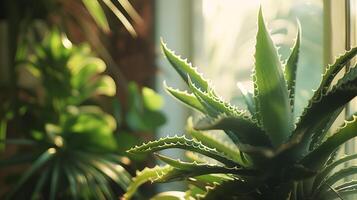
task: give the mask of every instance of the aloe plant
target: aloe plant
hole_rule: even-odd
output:
[[[341,199],[356,192],[357,181],[343,182],[346,177],[357,173],[356,166],[343,168],[347,162],[357,158],[357,155],[336,156],[337,149],[348,140],[357,136],[357,118],[355,114],[345,121],[343,125],[332,134],[328,131],[345,105],[357,95],[357,68],[352,68],[339,79],[337,83],[333,84],[334,77],[357,55],[357,46],[335,59],[335,63],[326,67],[321,82],[299,118],[294,120],[295,81],[299,57],[300,37],[300,27],[298,31],[296,41],[286,62],[282,63],[264,21],[261,9],[258,15],[258,30],[256,38],[255,65],[253,72],[254,93],[243,92],[248,110],[241,109],[221,99],[208,81],[189,63],[175,54],[162,42],[162,50],[168,61],[188,85],[190,92],[178,90],[165,85],[166,90],[181,102],[202,113],[203,117],[194,123],[190,119],[187,128],[187,136],[166,137],[131,148],[128,152],[136,154],[151,153],[166,149],[176,148],[186,150],[190,161],[182,161],[159,154],[155,155],[167,165],[147,168],[137,173],[123,198],[130,199],[140,185],[148,181],[155,182],[165,182],[179,180],[187,180],[190,188],[184,192],[167,192],[157,195],[153,199],[175,198],[180,199],[269,199]],[[221,132],[207,132],[210,130],[221,130],[230,140],[223,139]]]

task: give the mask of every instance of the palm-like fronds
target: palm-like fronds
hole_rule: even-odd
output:
[[[194,67],[167,48],[166,44],[162,43],[162,49],[166,57],[174,68],[190,88],[191,93],[182,91],[165,86],[168,92],[185,104],[201,112],[205,116],[187,130],[192,139],[184,137],[168,137],[132,148],[128,152],[135,153],[155,152],[163,149],[178,148],[204,155],[197,157],[191,156],[195,161],[186,163],[159,155],[158,158],[168,165],[146,170],[138,173],[125,197],[130,198],[133,193],[133,189],[148,180],[155,182],[172,180],[188,180],[190,189],[183,195],[188,199],[215,199],[219,198],[230,199],[320,199],[344,197],[354,193],[357,183],[353,181],[342,184],[338,182],[346,177],[357,173],[356,167],[345,168],[336,172],[336,167],[356,158],[355,154],[340,158],[333,162],[335,153],[339,146],[357,135],[356,114],[347,120],[333,135],[328,136],[327,132],[345,105],[357,95],[357,68],[353,68],[344,75],[336,84],[332,86],[332,81],[335,77],[357,54],[357,46],[338,57],[335,63],[327,67],[319,87],[315,92],[308,105],[297,121],[293,118],[294,106],[296,72],[298,63],[300,42],[300,29],[290,56],[284,66],[281,61],[274,44],[268,32],[260,9],[258,17],[258,31],[256,39],[255,66],[253,74],[254,94],[244,93],[248,111],[242,110],[222,100],[210,85]],[[221,140],[213,140],[205,132],[209,130],[223,130],[231,141],[229,145]],[[211,170],[211,163],[206,163],[202,157],[216,160],[217,169]],[[215,176],[220,173],[226,176],[203,180],[202,177]],[[172,193],[171,197],[182,198],[183,193]],[[166,197],[170,196],[170,192],[165,194]],[[195,172],[200,168],[200,174]],[[236,171],[220,170],[227,169]]]

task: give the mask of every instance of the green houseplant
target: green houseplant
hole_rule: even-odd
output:
[[[126,115],[135,116],[126,121],[132,125],[126,129],[122,129],[119,104],[113,101],[115,118],[103,110],[99,100],[106,98],[106,102],[110,102],[109,98],[114,96],[116,92],[115,84],[111,77],[103,74],[106,66],[103,61],[92,54],[88,45],[84,44],[78,46],[74,45],[66,38],[64,34],[55,29],[48,31],[41,43],[33,43],[33,45],[22,45],[18,52],[19,68],[26,73],[19,85],[18,103],[21,107],[20,111],[9,109],[3,110],[9,113],[18,112],[20,117],[24,121],[21,134],[16,133],[5,140],[0,140],[0,144],[15,145],[19,147],[13,155],[6,154],[0,161],[1,169],[13,167],[23,167],[23,169],[14,173],[9,170],[7,185],[10,189],[3,197],[7,199],[114,199],[126,189],[131,181],[131,176],[127,171],[131,161],[122,146],[130,141],[125,141],[136,128],[142,131],[151,131],[163,123],[165,119],[159,111],[163,100],[152,90],[144,87],[142,93],[133,82],[130,90],[136,101],[135,105],[131,105],[130,112]],[[151,121],[158,119],[154,125],[149,128],[143,126],[135,125],[135,120],[146,121],[140,118],[139,110],[150,113]],[[136,144],[140,141],[136,139],[130,144]],[[25,81],[31,77],[31,81]]]
[[[258,16],[258,30],[256,38],[255,65],[253,73],[254,93],[243,93],[248,110],[242,110],[221,99],[206,80],[197,71],[191,64],[177,56],[162,43],[162,50],[169,62],[188,85],[191,92],[182,91],[166,86],[167,91],[180,101],[202,113],[203,117],[193,124],[189,121],[187,131],[188,137],[184,136],[168,137],[153,141],[131,148],[128,152],[136,154],[151,153],[166,149],[176,148],[188,151],[190,161],[182,161],[159,154],[155,155],[167,165],[147,168],[137,173],[124,198],[130,199],[138,187],[147,181],[156,182],[165,182],[179,180],[187,180],[190,188],[185,192],[165,192],[157,195],[153,199],[270,199],[341,199],[356,192],[357,181],[341,182],[344,178],[357,173],[356,166],[341,168],[347,162],[357,158],[357,154],[341,157],[335,156],[339,146],[357,135],[357,126],[356,115],[351,116],[335,133],[329,134],[328,130],[346,104],[357,95],[357,68],[351,68],[334,86],[332,82],[336,76],[357,54],[357,46],[337,58],[334,64],[327,66],[319,86],[302,114],[298,119],[293,119],[296,70],[298,62],[300,42],[300,30],[297,35],[296,42],[286,63],[282,64],[279,56],[264,22],[261,9]],[[225,140],[216,132],[208,134],[206,130],[223,130],[229,141]]]

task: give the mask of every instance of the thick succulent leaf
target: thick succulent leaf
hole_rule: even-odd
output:
[[[185,162],[178,160],[172,159],[168,157],[158,154],[156,154],[157,157],[164,162],[174,167],[175,168],[182,170],[186,172],[186,176],[198,176],[208,174],[233,174],[241,176],[254,176],[259,175],[257,170],[248,169],[233,167],[230,168],[213,164],[204,163],[190,162]]]
[[[97,0],[82,0],[83,4],[84,4],[95,21],[99,26],[102,29],[107,32],[109,31],[109,25],[104,12],[102,8]]]
[[[221,130],[228,131],[235,134],[238,138],[240,143],[249,144],[249,145],[271,147],[271,143],[268,137],[262,129],[258,125],[258,124],[248,117],[240,116],[234,117],[224,116],[220,116],[214,119],[210,118],[205,118],[201,120],[195,125],[195,129],[200,130],[214,130],[218,129]]]
[[[185,91],[181,91],[177,89],[175,89],[166,85],[166,84],[164,81],[164,86],[167,92],[183,103],[203,113],[206,113],[206,111],[204,107],[202,105],[197,99],[196,96]]]
[[[326,166],[315,178],[313,185],[313,190],[317,188],[321,183],[337,166],[357,158],[357,154],[355,154],[346,156],[340,158],[334,162]]]
[[[325,118],[320,124],[321,125],[314,129],[316,130],[315,132],[312,136],[310,145],[309,146],[309,150],[312,150],[319,146],[326,138],[325,138],[328,134],[331,127],[341,112],[342,112],[343,108],[339,108],[341,109],[337,109],[335,112],[331,113],[327,116]]]
[[[249,92],[248,92],[242,84],[238,82],[237,85],[238,88],[240,92],[243,96],[245,102],[249,111],[254,118],[256,114],[256,110],[253,94]]]
[[[357,115],[353,115],[351,119],[345,122],[344,126],[343,126],[336,131],[336,133],[331,136],[317,148],[310,153],[305,157],[302,159],[301,164],[308,168],[315,170],[318,169],[325,163],[332,152],[341,145],[351,139],[357,136]]]
[[[7,199],[11,199],[16,193],[21,186],[32,176],[33,176],[35,172],[39,169],[52,158],[56,151],[56,150],[52,148],[50,149],[49,149],[42,154],[41,155],[31,166],[28,170],[27,169],[23,175],[22,175],[20,179],[13,188],[12,190],[7,197]]]
[[[357,166],[352,166],[341,169],[323,181],[320,186],[316,189],[317,194],[320,192],[328,189],[339,181],[352,175],[357,174]]]
[[[236,179],[225,181],[221,183],[217,183],[212,186],[207,186],[206,189],[206,193],[203,195],[198,195],[198,199],[211,200],[221,199],[223,197],[235,197],[237,199],[247,199],[245,200],[254,199],[260,199],[258,194],[255,190],[254,192],[254,187],[248,183],[240,179],[236,178]]]
[[[346,182],[341,184],[341,185],[336,186],[335,189],[338,191],[349,189],[352,187],[357,187],[357,180],[353,180]]]
[[[254,85],[254,92],[255,104],[257,108],[257,118],[262,125],[269,136],[272,142],[275,147],[285,142],[289,137],[293,128],[293,116],[291,112],[290,100],[289,99],[288,90],[277,51],[269,34],[265,25],[262,13],[260,9],[258,19],[258,31],[256,40],[255,65],[253,77]]]
[[[240,110],[236,107],[231,105],[227,102],[225,102],[214,95],[212,92],[208,91],[203,91],[193,83],[191,78],[189,75],[188,79],[188,83],[190,88],[193,93],[197,98],[197,99],[205,109],[206,110],[208,115],[215,117],[221,114],[225,114],[229,116],[241,116],[246,114],[246,112],[242,110]]]
[[[321,129],[325,129],[327,123],[331,123],[331,116],[337,116],[336,112],[342,110],[343,106],[353,99],[357,94],[357,68],[353,68],[342,78],[338,82],[333,88],[319,99],[311,101],[309,104],[308,109],[305,110],[300,120],[297,125],[296,129],[292,138],[292,140],[299,140],[299,144],[294,148],[295,153],[290,155],[294,159],[298,159],[307,153],[311,144],[311,139],[315,133],[319,134],[321,133]]]
[[[357,55],[357,47],[355,47],[353,48],[337,58],[334,64],[327,66],[325,73],[323,75],[322,80],[318,89],[315,93],[313,98],[317,98],[327,91],[331,85],[332,82],[336,75],[342,70],[345,65]]]
[[[128,200],[132,198],[132,197],[140,186],[145,183],[149,181],[154,182],[158,180],[165,181],[166,176],[170,175],[171,172],[173,174],[178,173],[179,170],[178,170],[173,167],[169,165],[164,165],[166,166],[156,166],[153,168],[145,168],[141,171],[137,171],[135,176],[132,180],[132,182],[127,189],[127,192],[123,195],[124,199]]]
[[[180,56],[176,55],[173,51],[169,49],[165,43],[161,40],[161,47],[164,54],[170,63],[173,67],[187,84],[188,84],[188,77],[190,77],[192,81],[197,87],[203,91],[208,91],[209,87],[208,81],[203,78],[201,74],[197,71],[197,68],[193,67],[192,64],[188,63],[187,60],[182,59]]]
[[[298,32],[296,38],[296,40],[291,53],[289,57],[285,66],[285,78],[287,83],[289,94],[290,102],[292,110],[293,112],[294,107],[295,91],[296,83],[297,65],[298,67],[299,54],[300,42],[301,38],[300,34],[301,30],[300,23],[298,23]]]
[[[201,183],[201,185],[212,185],[212,186],[216,183],[220,184],[226,181],[228,181],[236,179],[236,176],[235,176],[228,174],[209,174],[205,175],[197,176],[193,178],[189,178],[190,183],[194,183],[197,185],[198,185],[197,183]]]
[[[357,193],[357,188],[350,188],[352,189],[342,191],[338,191],[338,194],[339,196],[333,199],[346,199],[352,195],[355,196]]]
[[[218,134],[212,134],[194,129],[192,120],[191,116],[187,121],[186,130],[189,135],[199,141],[204,145],[210,148],[216,149],[217,151],[222,153],[231,159],[239,163],[239,165],[247,167],[248,166],[244,159],[240,156],[240,152],[239,150],[234,143],[228,140],[227,138],[226,142],[223,137],[219,137],[223,135],[221,135],[215,136]]]
[[[162,138],[158,140],[149,142],[140,146],[136,146],[127,151],[130,153],[149,153],[158,151],[166,149],[177,148],[183,149],[199,153],[214,159],[228,166],[236,166],[240,164],[238,163],[237,163],[232,160],[227,156],[213,148],[210,148],[204,145],[200,142],[190,139],[188,139],[184,136],[172,136],[174,137],[170,137]]]

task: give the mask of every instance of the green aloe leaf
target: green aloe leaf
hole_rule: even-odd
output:
[[[349,161],[354,160],[352,159],[357,159],[357,154],[352,154],[354,155],[350,155],[342,157],[330,164],[325,167],[315,178],[313,185],[313,190],[320,186],[322,181],[338,166]]]
[[[261,199],[256,191],[254,191],[254,187],[248,183],[240,179],[236,178],[236,179],[224,181],[221,183],[216,183],[212,186],[207,186],[206,189],[206,193],[202,195],[198,195],[199,199],[212,200],[220,199],[220,198],[228,196],[230,197],[234,197],[237,199]]]
[[[216,149],[207,147],[200,142],[195,141],[191,139],[188,139],[184,136],[172,136],[174,137],[170,137],[162,138],[158,140],[149,142],[140,146],[135,146],[135,147],[128,150],[128,153],[149,153],[158,151],[166,149],[177,148],[183,149],[199,153],[214,159],[228,166],[236,166],[240,164],[238,163],[237,163],[229,158],[230,157],[225,155],[221,152],[218,152]]]
[[[332,186],[338,182],[338,181],[343,179],[347,177],[352,175],[357,174],[357,166],[352,166],[341,169],[323,181],[321,185],[316,189],[316,193],[318,194],[323,191],[329,189],[329,186]]]
[[[188,77],[190,77],[192,81],[197,87],[203,91],[208,91],[209,87],[208,81],[203,78],[201,74],[197,71],[198,70],[191,65],[193,64],[188,63],[187,60],[182,59],[180,56],[176,55],[173,51],[169,49],[165,43],[161,39],[161,47],[164,54],[170,63],[173,67],[187,84],[188,84]]]
[[[353,181],[349,181],[335,187],[336,190],[340,192],[340,191],[344,191],[353,189],[357,189],[357,181],[355,180],[351,180]]]
[[[315,93],[313,99],[316,99],[329,89],[333,80],[339,72],[343,69],[346,64],[354,58],[357,54],[357,47],[355,47],[353,48],[337,58],[334,64],[327,66],[325,73],[323,75],[322,80],[318,89]]]
[[[122,197],[127,200],[131,199],[139,187],[143,184],[149,181],[153,182],[160,178],[162,178],[171,173],[175,173],[176,169],[175,169],[169,165],[164,165],[166,166],[156,166],[153,168],[145,168],[141,171],[137,171],[135,177],[134,177],[132,182],[127,189],[126,193]]]
[[[97,0],[82,0],[83,4],[84,4],[95,21],[99,26],[102,29],[106,32],[110,31],[109,30],[109,25],[106,17],[104,12],[102,8]]]
[[[197,99],[196,96],[185,91],[181,91],[177,89],[175,89],[166,85],[166,84],[164,81],[164,86],[167,92],[183,103],[203,113],[206,113],[206,111],[204,107],[202,105]]]
[[[293,136],[296,140],[297,137],[300,141],[294,150],[296,154],[291,156],[301,158],[301,155],[305,155],[308,151],[311,144],[311,138],[315,134],[321,134],[321,129],[325,129],[326,125],[331,122],[331,116],[337,116],[336,112],[341,111],[344,105],[354,98],[357,94],[357,68],[352,68],[344,77],[340,79],[336,85],[328,92],[322,96],[319,100],[311,101],[308,106],[309,109],[306,109],[302,115],[301,119],[298,123]]]
[[[213,117],[216,117],[221,114],[225,114],[229,116],[242,116],[246,114],[246,111],[240,110],[236,107],[231,105],[227,102],[226,102],[221,99],[220,99],[214,95],[209,91],[206,92],[197,87],[191,80],[191,78],[189,75],[188,79],[188,83],[190,88],[193,93],[197,98],[197,99],[203,106],[209,115]]]
[[[269,34],[265,25],[261,9],[260,8],[258,19],[258,28],[255,57],[255,65],[253,78],[255,86],[254,92],[255,98],[255,104],[258,111],[257,116],[275,147],[285,142],[288,138],[293,128],[293,116],[291,112],[290,100],[289,99],[288,90],[277,51]]]
[[[226,167],[218,165],[205,163],[189,162],[185,162],[178,160],[172,159],[168,157],[159,154],[155,154],[159,159],[175,168],[179,169],[186,172],[186,176],[198,176],[208,174],[233,174],[241,176],[253,176],[258,175],[258,171],[256,170],[248,169],[233,167]]]
[[[219,152],[221,152],[228,157],[238,163],[242,166],[248,166],[244,159],[240,156],[241,153],[234,143],[228,140],[223,140],[225,139],[221,136],[223,135],[212,134],[194,129],[192,120],[191,116],[187,121],[186,126],[186,130],[188,135],[189,135],[198,141],[202,142],[202,144],[210,148],[215,149]]]
[[[285,66],[285,80],[286,78],[289,94],[290,102],[293,112],[294,106],[295,93],[296,81],[296,77],[298,62],[299,58],[299,54],[301,35],[300,36],[301,29],[299,21],[298,24],[298,32],[296,38],[296,40],[291,53],[289,57]]]
[[[353,115],[351,119],[345,122],[344,126],[343,126],[336,131],[336,133],[331,136],[324,142],[318,147],[302,159],[301,164],[308,168],[313,169],[313,170],[318,169],[321,165],[325,163],[332,152],[341,145],[346,142],[350,139],[355,137],[357,136],[357,132],[355,131],[357,128],[357,116]]]
[[[260,146],[271,147],[271,143],[268,137],[262,129],[251,119],[247,117],[238,117],[220,116],[214,119],[210,118],[209,119],[205,118],[201,120],[195,125],[195,129],[200,130],[213,130],[218,129],[232,132],[236,135],[241,143],[248,144],[256,146]]]
[[[245,102],[249,111],[254,118],[256,114],[256,110],[253,94],[249,92],[248,92],[242,84],[238,82],[237,85],[237,86],[239,90],[243,96]]]

